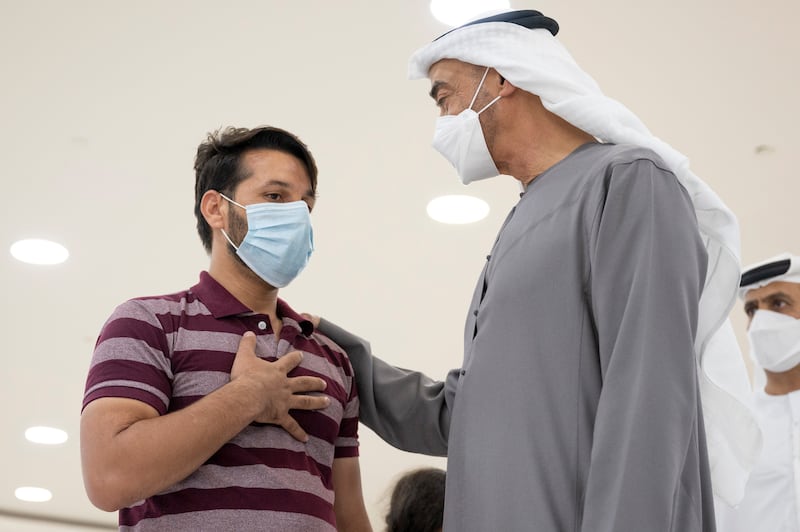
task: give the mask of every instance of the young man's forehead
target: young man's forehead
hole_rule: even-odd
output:
[[[242,158],[241,169],[243,173],[239,186],[244,186],[251,190],[260,190],[268,188],[281,188],[289,190],[302,189],[303,195],[313,195],[313,185],[304,162],[292,154],[280,150],[266,149],[258,149],[245,152]]]

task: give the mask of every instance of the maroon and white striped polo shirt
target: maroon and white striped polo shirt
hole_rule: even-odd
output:
[[[351,365],[344,352],[333,341],[313,331],[313,325],[279,299],[277,312],[283,323],[279,338],[274,335],[267,315],[253,313],[205,272],[200,273],[200,282],[186,292],[129,300],[117,308],[102,329],[90,364],[83,405],[102,397],[124,397],[146,402],[162,415],[185,407],[229,382],[232,364],[242,335],[248,330],[257,334],[256,355],[272,361],[295,349],[305,353],[302,362],[289,376],[311,375],[325,379],[331,404],[322,411],[293,411],[293,415],[310,437],[307,443],[298,442],[280,427],[253,423],[221,448],[193,474],[163,492],[119,511],[120,530],[222,530],[297,531],[335,530],[332,466],[334,458],[358,456],[358,398]]]

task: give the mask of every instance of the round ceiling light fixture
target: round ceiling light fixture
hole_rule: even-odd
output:
[[[490,209],[487,202],[477,197],[465,195],[446,195],[435,198],[429,202],[426,209],[429,216],[436,221],[448,224],[464,224],[473,223],[485,218],[488,214]]]
[[[436,19],[445,24],[453,27],[461,25],[482,15],[488,15],[504,11],[510,9],[510,4],[509,0],[431,0],[430,7],[430,11]]]
[[[52,494],[48,489],[37,487],[20,487],[15,490],[15,496],[20,500],[28,502],[46,502],[52,499]]]
[[[26,263],[38,265],[51,265],[65,262],[69,256],[68,250],[62,245],[52,241],[43,239],[24,239],[13,243],[10,248],[10,252],[16,259]]]
[[[48,445],[57,445],[62,444],[67,441],[68,437],[67,433],[63,430],[51,427],[41,426],[33,426],[25,430],[25,437],[29,442]]]

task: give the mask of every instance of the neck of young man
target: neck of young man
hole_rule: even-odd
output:
[[[268,284],[244,264],[232,257],[225,257],[215,261],[213,257],[209,269],[209,274],[238,300],[254,312],[268,316],[275,334],[280,332],[281,319],[277,316],[277,303],[279,289]]]
[[[777,373],[764,370],[766,375],[767,381],[764,390],[768,395],[785,395],[795,391],[800,390],[800,364],[784,372]]]

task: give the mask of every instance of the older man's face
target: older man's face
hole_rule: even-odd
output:
[[[776,281],[763,287],[750,290],[746,293],[745,297],[744,310],[748,317],[748,326],[754,315],[757,310],[768,310],[790,316],[800,320],[800,284],[790,282]]]
[[[468,108],[480,83],[485,67],[479,67],[453,59],[443,59],[433,64],[429,70],[428,76],[431,82],[431,88],[430,95],[434,100],[440,112],[440,116],[447,115],[456,115]],[[492,98],[485,94],[479,94],[472,109],[480,109]]]

